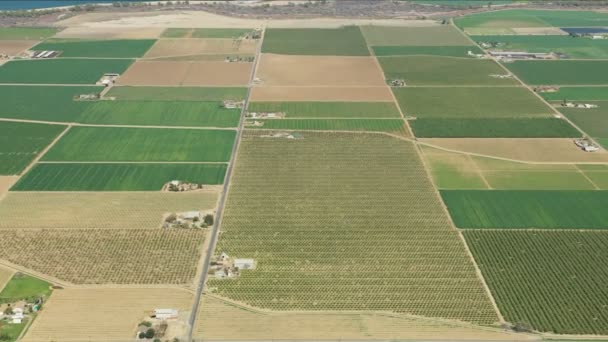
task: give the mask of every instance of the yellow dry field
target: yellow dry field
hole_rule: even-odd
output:
[[[317,101],[321,102],[325,101],[362,102],[394,102],[389,86],[363,87],[269,87],[262,86],[251,88],[251,101],[256,102],[263,102],[312,101]]]
[[[257,44],[256,40],[213,39],[212,39],[159,39],[146,54],[143,58],[152,58],[195,55],[210,54],[224,54],[228,55],[241,54],[255,54]]]
[[[256,78],[260,79],[260,85],[267,86],[334,86],[338,87],[361,86],[382,86],[387,85],[382,72],[373,57],[316,56],[301,56],[266,54],[262,54],[260,60]]]
[[[206,61],[202,62],[182,61],[137,61],[120,77],[118,83],[122,85],[154,85],[177,86],[181,85],[188,86],[243,86],[249,83],[250,76],[253,63],[228,63],[221,61]]]
[[[2,290],[10,280],[12,277],[14,273],[14,271],[1,267],[0,268],[0,293]]]
[[[557,27],[521,27],[519,28],[515,27],[511,28],[516,34],[521,35],[567,35],[568,33],[564,31]]]
[[[150,28],[142,27],[130,27],[132,28],[124,27],[68,27],[55,35],[54,38],[65,38],[88,39],[152,39],[160,37],[165,28],[155,27]]]
[[[38,41],[28,40],[0,40],[0,54],[5,54],[11,56],[17,55],[22,52],[32,47],[38,43]]]
[[[534,339],[531,335],[511,334],[493,329],[481,328],[470,325],[441,321],[436,321],[389,313],[327,312],[269,312],[243,306],[214,297],[205,296],[203,300],[194,331],[194,337],[202,339],[233,340],[338,340],[342,339],[351,340],[365,339],[392,340],[442,339],[451,340],[524,340]]]
[[[68,288],[60,290],[55,290],[46,304],[44,309],[32,324],[22,341],[32,342],[65,341],[126,341],[133,340],[137,326],[154,308],[175,308],[181,312],[190,310],[193,295],[187,291],[175,288],[109,289],[75,289]]]
[[[516,160],[517,161],[540,162],[573,163],[599,163],[608,162],[608,152],[604,151],[600,151],[591,153],[583,151],[576,146],[571,139],[547,138],[549,139],[529,138],[514,139],[498,138],[493,139],[483,138],[421,138],[417,140],[422,143],[450,150],[475,154]]]
[[[16,183],[16,181],[20,178],[17,176],[0,176],[0,199],[2,199],[8,192],[12,185]]]
[[[174,193],[160,192],[9,192],[0,205],[0,229],[24,229],[33,228],[56,229],[66,228],[83,229],[159,229],[165,214],[197,210],[204,211],[213,210],[216,206],[218,195],[218,191],[202,191],[200,192]]]

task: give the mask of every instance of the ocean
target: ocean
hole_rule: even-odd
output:
[[[54,7],[74,5],[92,3],[110,3],[117,2],[117,0],[40,0],[36,1],[32,0],[0,0],[0,10],[18,10],[33,9]],[[128,2],[132,2],[133,0],[129,0]],[[142,1],[140,0],[135,0],[136,1]]]

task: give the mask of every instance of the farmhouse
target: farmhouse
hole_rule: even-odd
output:
[[[489,51],[488,53],[493,57],[499,58],[520,59],[556,59],[557,55],[553,53],[531,53],[527,52],[507,51]]]
[[[594,104],[584,103],[562,102],[562,107],[572,108],[583,109],[589,109],[598,108],[598,106]]]
[[[163,308],[161,309],[154,309],[153,316],[153,318],[160,319],[160,320],[173,319],[178,317],[178,311],[177,309]]]
[[[234,267],[240,269],[238,270],[242,270],[255,269],[255,263],[254,259],[246,258],[248,259],[243,258],[241,259],[235,259],[234,262]]]

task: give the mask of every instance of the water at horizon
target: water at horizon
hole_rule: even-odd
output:
[[[22,10],[29,9],[48,8],[53,7],[74,5],[92,3],[109,3],[116,2],[122,0],[36,0],[0,0],[0,10]],[[133,0],[128,0],[128,2],[132,2]],[[136,1],[140,1],[142,0],[134,0]]]

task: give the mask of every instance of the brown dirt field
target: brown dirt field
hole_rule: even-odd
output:
[[[332,312],[276,312],[260,311],[207,296],[203,301],[194,330],[194,336],[201,339],[234,340],[287,340],[291,339],[314,340],[362,339],[395,340],[436,339],[459,340],[522,340],[535,339],[531,336],[522,334],[511,334],[496,330],[476,327],[471,325],[417,318],[410,316],[386,313]]]
[[[0,176],[0,199],[1,199],[7,194],[9,190],[12,186],[18,179],[20,177],[16,176]]]
[[[386,85],[383,74],[373,57],[314,56],[293,56],[270,54],[262,54],[256,78],[261,80],[260,85],[269,86],[381,86]]]
[[[565,35],[569,34],[556,27],[529,27],[525,28],[512,28],[512,29],[516,34],[521,35]]]
[[[255,54],[256,50],[257,41],[249,40],[217,39],[159,39],[146,54],[144,58],[168,57],[173,56],[197,55],[204,54]]]
[[[67,289],[55,290],[46,304],[44,309],[33,323],[23,340],[31,342],[64,341],[126,341],[134,338],[137,326],[154,308],[174,308],[182,312],[190,309],[192,294],[186,291],[175,288],[109,289]]]
[[[54,38],[70,38],[93,39],[152,39],[160,37],[164,29],[160,27],[151,28],[139,27],[128,28],[122,27],[99,27],[95,28],[91,27],[68,27],[55,35]]]
[[[217,190],[207,192],[174,193],[154,192],[10,192],[0,204],[0,229],[24,229],[33,228],[56,229],[66,228],[109,229],[159,229],[164,215],[170,212],[180,212],[194,210],[212,210],[216,207],[218,196]]]
[[[14,271],[6,268],[0,267],[0,293],[2,290],[10,280],[12,277],[14,273]]]
[[[7,54],[13,56],[19,54],[19,53],[32,47],[40,41],[26,40],[0,40],[0,54]]]
[[[173,62],[159,61],[137,61],[119,78],[118,83],[122,85],[159,85],[176,86],[180,85],[191,86],[242,86],[248,84],[253,63],[228,63],[221,61],[192,62],[188,61]]]
[[[602,151],[591,153],[585,152],[576,147],[571,139],[540,139],[536,138],[520,139],[499,139],[477,138],[420,138],[420,142],[452,150],[517,160],[520,161],[539,162],[582,163],[597,163],[608,162],[608,152]]]
[[[305,87],[253,87],[251,93],[251,101],[255,102],[290,101],[336,101],[359,102],[393,102],[391,91],[388,86],[383,86],[379,87]]]

